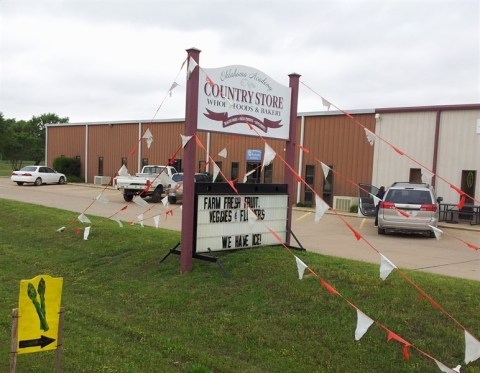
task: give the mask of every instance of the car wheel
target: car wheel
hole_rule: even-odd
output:
[[[158,186],[153,192],[151,198],[153,203],[157,203],[161,201],[162,196],[163,188],[162,186]]]
[[[378,234],[381,235],[385,235],[386,233],[385,229],[383,228],[378,227]]]
[[[39,186],[42,185],[42,180],[41,178],[37,178],[34,183],[35,186]]]
[[[17,182],[16,181],[17,185],[21,186],[25,183],[21,182]]]
[[[62,178],[61,176],[58,182],[58,184],[62,185],[65,184],[65,179],[62,175]]]
[[[134,195],[130,193],[126,192],[124,192],[123,197],[126,202],[130,202],[134,199],[133,198]]]

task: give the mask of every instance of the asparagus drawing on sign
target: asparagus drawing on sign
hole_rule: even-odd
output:
[[[40,329],[44,331],[48,331],[49,327],[46,319],[45,296],[46,286],[45,281],[42,277],[39,282],[37,291],[32,283],[28,283],[27,293],[34,306],[40,321]],[[40,299],[40,303],[38,302],[37,297],[37,292]]]

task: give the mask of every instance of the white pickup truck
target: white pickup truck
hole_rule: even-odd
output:
[[[118,190],[123,191],[123,196],[125,201],[130,202],[135,195],[139,195],[143,198],[150,197],[152,202],[157,203],[161,201],[163,195],[166,190],[168,185],[172,183],[172,175],[177,172],[175,168],[171,166],[155,165],[147,165],[142,168],[142,173],[138,173],[134,176],[129,175],[125,176],[118,176],[114,178],[113,183],[114,187]]]

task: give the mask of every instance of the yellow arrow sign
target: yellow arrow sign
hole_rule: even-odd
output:
[[[61,305],[61,297],[63,282],[63,278],[54,278],[48,275],[39,275],[32,279],[20,281],[18,328],[17,338],[18,342],[17,349],[17,354],[30,353],[57,349],[57,344],[59,320],[59,313]]]

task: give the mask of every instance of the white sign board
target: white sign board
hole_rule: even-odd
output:
[[[239,65],[233,65],[219,68],[201,68],[199,75],[198,116],[197,128],[201,130],[255,136],[261,135],[265,137],[288,140],[289,136],[291,93],[290,87],[281,85],[262,72],[250,67]]]
[[[278,239],[271,232],[275,232],[285,243],[288,200],[288,195],[284,194],[276,195],[230,195],[198,194],[197,199],[197,218],[196,253],[202,253],[212,251],[230,250],[279,244]],[[256,222],[252,213],[248,211],[249,206],[257,217]]]

